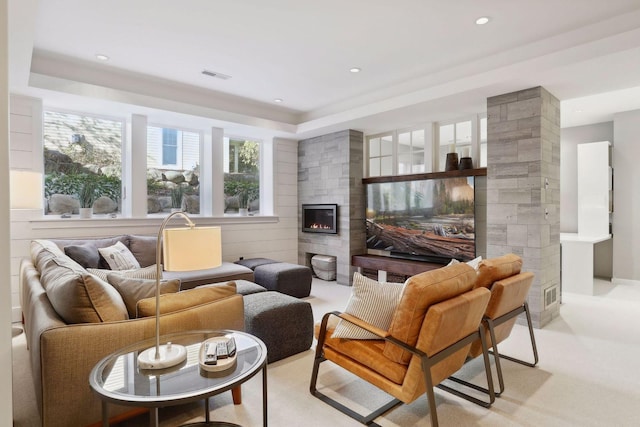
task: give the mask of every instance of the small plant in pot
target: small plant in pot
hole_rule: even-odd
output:
[[[97,198],[96,192],[97,188],[94,182],[87,180],[80,187],[78,191],[78,198],[80,205],[80,210],[79,210],[81,218],[91,218],[93,214],[93,205]]]

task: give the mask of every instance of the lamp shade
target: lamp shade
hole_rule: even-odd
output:
[[[183,271],[198,270],[218,267],[222,264],[221,253],[221,231],[220,227],[193,227],[191,228],[179,228],[165,229],[163,232],[163,266],[166,271]]]
[[[10,170],[10,209],[42,209],[43,205],[43,185],[41,173],[24,170]]]

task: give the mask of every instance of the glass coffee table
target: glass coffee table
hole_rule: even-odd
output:
[[[98,394],[102,401],[102,425],[108,427],[108,403],[150,408],[150,426],[158,426],[158,408],[200,400],[205,400],[205,422],[188,425],[237,426],[231,423],[210,421],[209,406],[209,397],[216,395],[234,388],[245,382],[262,370],[263,400],[263,426],[267,427],[267,350],[265,344],[255,336],[242,332],[227,330],[218,331],[192,331],[161,336],[161,343],[170,342],[183,345],[187,348],[187,359],[179,365],[161,370],[140,370],[137,365],[138,353],[155,345],[155,338],[140,342],[120,350],[102,359],[91,371],[89,380],[91,388]],[[236,342],[237,351],[236,362],[228,369],[218,372],[204,371],[199,364],[199,353],[201,342],[217,336],[233,336]]]

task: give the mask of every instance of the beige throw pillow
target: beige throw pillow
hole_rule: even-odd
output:
[[[97,277],[87,273],[73,261],[64,255],[47,259],[42,258],[39,264],[41,281],[46,291],[47,297],[58,314],[67,324],[86,323],[94,323],[124,320],[129,318],[123,300],[114,288]],[[44,250],[41,254],[49,251]]]
[[[124,270],[139,269],[140,267],[139,263],[129,249],[121,242],[117,242],[115,245],[104,248],[98,248],[98,250],[109,266],[110,270]]]
[[[352,315],[384,331],[388,330],[402,293],[403,283],[379,282],[368,278],[356,272],[354,273],[352,293],[344,312]],[[381,338],[351,323],[341,320],[336,327],[332,335],[333,338],[365,339],[381,339]]]
[[[179,292],[179,293],[161,295],[160,300],[160,313],[162,314],[176,311],[219,300],[237,294],[235,281],[222,284],[209,285]],[[155,315],[156,307],[156,297],[139,300],[137,304],[137,318],[146,317]]]
[[[117,273],[112,273],[107,276],[108,282],[114,287],[121,296],[124,301],[128,313],[131,318],[136,318],[136,306],[139,300],[151,297],[155,300],[156,284],[156,280],[138,279],[123,276]],[[175,279],[160,282],[160,294],[174,293],[178,292],[180,287],[180,279]]]
[[[156,264],[150,266],[142,268],[129,270],[114,270],[91,268],[87,268],[88,272],[97,276],[104,281],[108,281],[108,274],[117,274],[124,277],[138,279],[144,279],[155,280],[157,273],[156,268]]]

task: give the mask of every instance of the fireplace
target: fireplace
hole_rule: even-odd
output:
[[[302,232],[318,233],[337,234],[338,230],[337,223],[337,204],[302,204]]]

